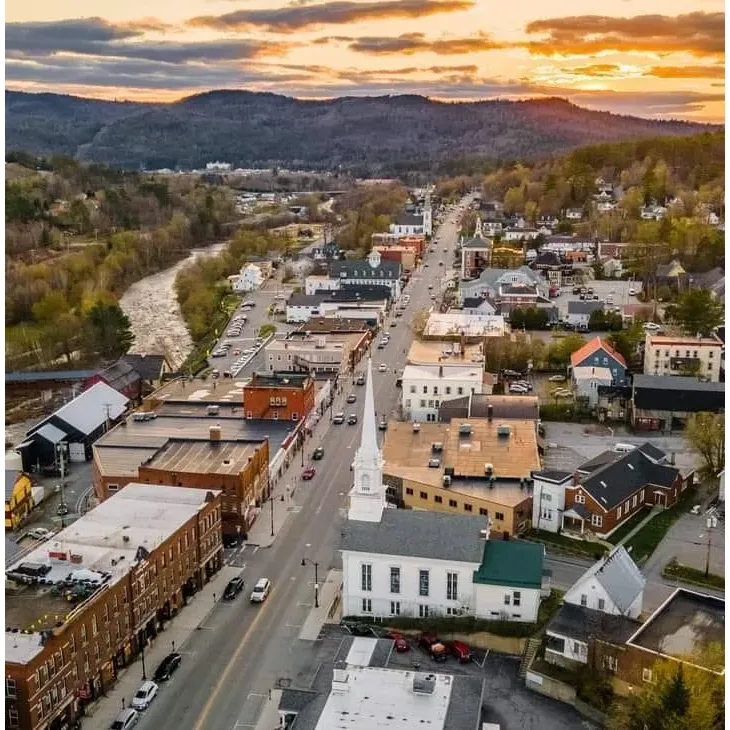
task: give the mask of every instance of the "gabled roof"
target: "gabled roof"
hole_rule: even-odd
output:
[[[410,213],[403,213],[397,217],[396,225],[407,226],[423,226],[423,217],[424,216]]]
[[[400,263],[384,259],[381,259],[380,264],[376,267],[372,267],[367,260],[339,261],[334,261],[329,264],[329,274],[331,278],[376,279],[396,280],[400,278],[402,268]]]
[[[381,285],[343,283],[343,286],[337,290],[330,290],[327,295],[328,301],[335,302],[350,302],[358,300],[375,301],[380,301],[390,299],[392,294],[389,286]]]
[[[601,506],[607,511],[612,510],[640,489],[650,484],[659,487],[670,487],[680,473],[676,468],[654,463],[638,449],[634,449],[614,461],[595,471],[582,481],[581,485],[593,498]]]
[[[637,631],[641,623],[623,616],[612,615],[601,611],[565,602],[546,627],[547,632],[586,643],[597,639],[619,645],[623,644]]]
[[[599,337],[595,337],[578,350],[571,354],[571,366],[575,367],[580,365],[585,359],[600,349],[604,351],[618,362],[624,367],[626,367],[626,362],[622,355],[615,350],[604,340]]]
[[[590,314],[596,311],[602,311],[604,308],[604,304],[602,301],[588,300],[584,301],[578,300],[572,300],[568,302],[568,314]]]
[[[491,248],[492,244],[491,240],[480,237],[473,237],[463,242],[462,248],[469,249],[480,249]]]
[[[143,380],[150,382],[161,379],[165,368],[166,360],[164,355],[148,354],[150,355],[128,354],[121,358],[130,365],[141,376]]]
[[[499,585],[520,588],[540,589],[542,584],[544,553],[544,547],[539,544],[512,540],[502,541],[490,539],[485,542],[481,565],[474,573],[473,582],[478,584]]]
[[[140,379],[140,375],[129,363],[121,359],[99,372],[99,376],[106,382],[117,390],[121,391],[121,389],[133,384],[138,383]]]
[[[626,613],[636,599],[643,591],[646,584],[646,579],[623,546],[618,546],[603,559],[597,562],[586,571],[578,580],[575,586],[590,580],[596,580],[601,585],[608,596],[622,614]]]
[[[641,452],[653,461],[659,463],[667,458],[667,454],[650,442],[645,442],[645,443],[637,447]]]
[[[56,444],[63,440],[68,435],[51,423],[48,423],[39,428],[35,435],[41,436],[52,444]]]

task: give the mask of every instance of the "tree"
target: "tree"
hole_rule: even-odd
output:
[[[709,336],[715,328],[722,324],[724,317],[723,305],[713,298],[711,292],[703,289],[691,289],[682,295],[676,305],[667,308],[667,316],[680,325],[687,334],[692,335]]]
[[[691,445],[702,457],[704,464],[703,468],[706,473],[714,477],[724,469],[725,453],[725,442],[724,438],[725,426],[724,415],[706,412],[700,412],[692,415],[688,421],[685,433],[687,439]]]
[[[89,311],[86,319],[88,335],[88,343],[92,351],[97,352],[106,359],[116,359],[125,354],[134,343],[134,336],[131,329],[131,324],[128,318],[117,304],[110,305],[97,302]]]
[[[564,367],[569,363],[571,354],[581,348],[585,343],[585,339],[580,335],[576,333],[572,333],[567,335],[558,341],[550,345],[547,356],[549,364],[553,367]]]
[[[645,332],[640,320],[636,319],[629,328],[614,332],[607,336],[608,343],[621,355],[629,365],[637,356],[639,345],[645,340]]]

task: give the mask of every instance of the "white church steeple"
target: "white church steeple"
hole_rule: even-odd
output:
[[[366,389],[363,416],[363,425],[360,446],[356,453],[353,466],[354,484],[350,492],[349,520],[379,522],[386,504],[385,489],[383,482],[383,461],[382,454],[378,446],[376,423],[371,360],[368,358]]]

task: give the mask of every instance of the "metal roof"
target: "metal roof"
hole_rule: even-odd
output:
[[[35,435],[40,436],[55,445],[67,437],[66,433],[52,424],[48,423],[36,431]]]

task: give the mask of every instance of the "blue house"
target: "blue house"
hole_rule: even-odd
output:
[[[613,377],[612,385],[617,386],[627,385],[626,362],[622,355],[615,350],[606,342],[599,337],[595,337],[571,355],[571,368],[582,367],[605,367],[610,369]]]

